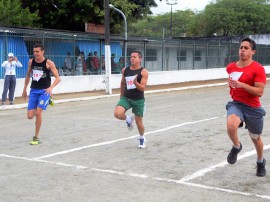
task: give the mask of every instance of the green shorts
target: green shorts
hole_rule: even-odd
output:
[[[136,116],[143,117],[145,105],[145,99],[133,100],[127,98],[123,96],[123,98],[122,96],[117,104],[117,106],[121,106],[125,108],[127,112],[131,107],[132,109],[132,114],[133,112]]]

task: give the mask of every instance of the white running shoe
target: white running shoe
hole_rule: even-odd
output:
[[[128,130],[131,131],[133,130],[133,122],[135,119],[135,115],[132,113],[131,115],[127,117],[126,122]]]
[[[146,148],[146,139],[145,138],[141,138],[140,137],[139,142],[138,148]]]

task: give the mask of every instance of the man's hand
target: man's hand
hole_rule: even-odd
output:
[[[25,90],[23,90],[22,96],[26,101],[27,95],[27,91]]]
[[[241,82],[237,80],[228,79],[230,80],[229,81],[228,83],[231,88],[242,88],[242,82]]]

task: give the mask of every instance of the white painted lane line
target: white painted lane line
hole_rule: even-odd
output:
[[[222,188],[208,186],[200,184],[193,183],[187,182],[181,182],[178,180],[169,179],[159,178],[151,178],[160,181],[180,184],[189,186],[194,187],[202,188],[203,189],[207,189],[211,190],[224,192],[227,193],[237,194],[247,196],[251,196],[266,199],[270,199],[270,196],[266,195],[253,194],[253,193],[246,192],[242,192],[234,190]]]
[[[269,199],[270,201],[270,196],[266,195],[262,195],[246,192],[242,192],[234,190],[222,188],[207,186],[199,184],[184,182],[186,183],[181,183],[181,184],[189,186],[201,188],[206,189],[219,191],[227,193],[236,194],[247,196],[255,197],[265,199]]]
[[[58,152],[42,156],[34,158],[35,159],[43,159],[52,157],[69,153],[77,151],[81,151],[81,150],[90,148],[102,146],[112,144],[123,141],[128,140],[139,137],[139,135],[134,135],[136,136],[131,136],[126,138],[116,139],[117,140],[108,141],[90,145],[85,146],[71,149]],[[153,134],[166,131],[180,127],[188,125],[195,124],[202,122],[204,122],[220,118],[221,117],[211,117],[213,118],[204,119],[196,121],[186,122],[184,123],[171,126],[161,129],[156,130],[154,131],[146,132],[145,135]]]
[[[237,194],[246,196],[250,196],[265,199],[269,199],[270,201],[270,196],[264,195],[255,194],[246,192],[242,192],[234,190],[222,188],[208,186],[194,183],[187,182],[171,179],[160,178],[148,176],[143,174],[132,173],[127,173],[113,170],[103,169],[93,168],[89,168],[85,166],[69,164],[58,162],[52,162],[44,160],[40,160],[22,157],[18,157],[4,154],[0,154],[0,157],[12,158],[14,159],[25,160],[34,162],[38,162],[51,164],[65,167],[69,167],[81,170],[81,169],[86,170],[90,170],[98,172],[120,175],[144,179],[149,179],[170,183],[174,183],[188,186],[211,190],[224,192],[226,193]]]
[[[224,167],[229,164],[226,162],[228,161],[224,161],[220,163],[209,167],[198,171],[190,175],[184,177],[179,180],[180,183],[188,182],[189,181],[195,179],[199,177],[201,177],[210,172],[214,171],[215,169]],[[240,160],[251,156],[256,154],[256,150],[252,150],[252,151],[247,152],[241,155],[239,155],[237,159]],[[270,145],[266,145],[265,147],[264,145],[264,150],[266,150],[270,149]]]
[[[78,169],[87,169],[88,167],[77,165],[69,164],[58,162],[52,162],[44,160],[40,160],[36,159],[23,157],[15,156],[8,155],[4,154],[0,154],[0,157],[11,158],[13,159],[24,160],[35,162],[38,162],[51,164],[67,167],[72,167]]]

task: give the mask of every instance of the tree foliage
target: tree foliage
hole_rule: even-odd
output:
[[[0,0],[0,25],[5,26],[15,26],[34,27],[38,27],[37,21],[39,20],[38,16],[36,12],[31,13],[28,8],[22,9],[20,0]]]
[[[173,12],[172,19],[172,37],[189,36],[213,36],[213,34],[221,36],[253,34],[270,34],[270,8],[269,1],[261,0],[216,0],[207,5],[204,11],[198,12],[194,12],[189,10]],[[166,14],[155,16],[150,16],[134,23],[130,29],[133,34],[146,36],[159,37],[163,36],[162,33],[165,29],[165,37],[170,36],[170,13],[164,13]]]
[[[265,34],[270,32],[270,5],[267,5],[268,1],[256,0],[217,0],[216,3],[212,3],[206,6],[205,10],[201,13],[196,16],[192,29],[194,35],[199,36],[210,36],[215,33],[222,36],[234,35],[253,34]]]
[[[171,13],[164,13],[166,14],[155,16],[149,16],[132,24],[130,28],[130,33],[133,35],[147,36],[158,37],[160,38],[164,36],[165,37],[169,37],[170,35],[170,31]],[[184,35],[190,35],[190,23],[195,16],[194,12],[190,10],[185,10],[187,11],[178,11],[173,13],[172,16],[172,35],[175,37],[180,37]]]
[[[80,31],[84,31],[85,27],[85,22],[89,22],[99,24],[104,24],[104,0],[94,0],[90,1],[84,0],[42,0],[44,1],[36,0],[21,0],[23,8],[29,8],[31,12],[38,12],[40,19],[40,23],[43,28],[50,28],[67,30]],[[130,21],[139,19],[148,14],[151,14],[150,6],[156,6],[155,0],[111,0],[110,3],[123,12],[128,20]],[[111,10],[111,22],[112,32],[117,33],[119,29],[120,25],[123,21],[122,17],[118,13]],[[114,28],[115,25],[119,25]]]

